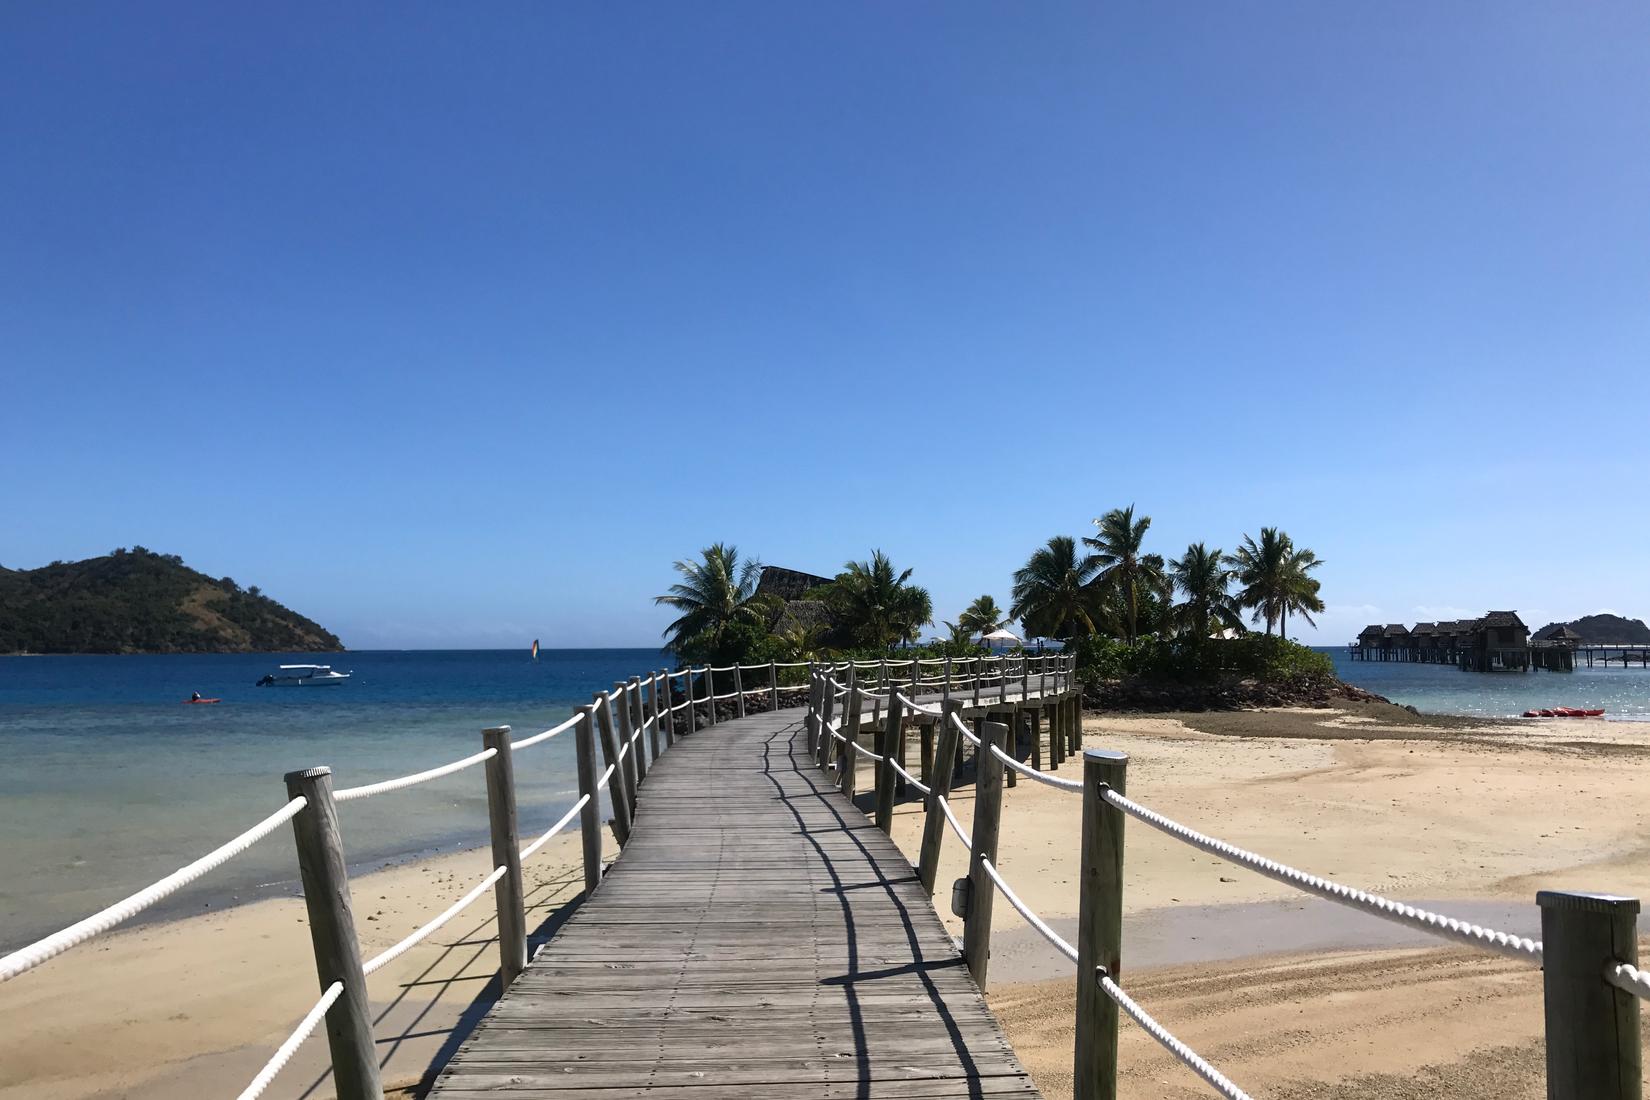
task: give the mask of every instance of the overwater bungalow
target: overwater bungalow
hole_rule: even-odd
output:
[[[1529,629],[1514,611],[1493,611],[1478,619],[1415,623],[1413,629],[1402,624],[1368,625],[1349,646],[1349,656],[1356,660],[1401,661],[1448,664],[1476,671],[1523,671],[1532,667]],[[1572,667],[1568,662],[1560,666],[1537,660],[1538,667]]]

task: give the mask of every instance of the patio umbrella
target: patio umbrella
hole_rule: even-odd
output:
[[[1022,639],[1004,627],[984,635],[981,640],[992,645],[1023,644]]]

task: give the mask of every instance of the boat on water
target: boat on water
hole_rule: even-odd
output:
[[[350,678],[351,673],[338,673],[328,665],[291,664],[279,666],[277,673],[265,675],[255,686],[324,686],[341,684]]]

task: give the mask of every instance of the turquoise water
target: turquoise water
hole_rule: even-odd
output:
[[[534,664],[525,651],[359,652],[330,656],[232,655],[0,657],[0,948],[17,946],[108,904],[189,862],[284,804],[283,773],[319,764],[333,767],[335,787],[358,785],[427,768],[480,751],[482,728],[510,724],[519,738],[558,723],[599,689],[666,664],[658,650],[545,650]],[[424,852],[487,843],[484,769],[477,767],[421,786],[341,805],[340,816],[350,862],[363,867]],[[283,829],[166,902],[160,916],[292,890],[296,872],[289,829]],[[522,835],[545,830],[577,797],[572,737],[556,737],[519,755],[515,763]],[[283,661],[328,663],[354,674],[348,684],[323,688],[256,688],[253,682]],[[224,701],[210,706],[181,705],[193,690]]]
[[[1514,718],[1526,710],[1562,706],[1606,709],[1606,717],[1619,720],[1650,720],[1650,671],[1639,668],[1580,668],[1570,673],[1537,671],[1487,674],[1460,671],[1457,667],[1403,662],[1352,661],[1345,647],[1319,647],[1333,658],[1341,679],[1427,713]]]

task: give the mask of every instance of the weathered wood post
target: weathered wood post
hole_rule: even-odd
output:
[[[707,727],[714,726],[716,722],[716,693],[714,687],[714,671],[711,663],[707,661],[704,672],[707,700]]]
[[[953,673],[952,668],[952,657],[948,654],[944,659],[944,679],[942,693],[942,699],[949,699],[951,694],[952,688]]]
[[[633,794],[638,790],[646,775],[645,748],[645,739],[635,735],[639,728],[631,687],[635,682],[628,685],[623,682],[616,682],[614,686],[616,708],[620,716],[621,753],[627,744],[631,748],[625,759],[631,773]]]
[[[742,666],[736,661],[733,667],[735,686],[736,708],[737,717],[743,719],[746,715],[745,698],[742,679]]]
[[[496,751],[485,763],[486,785],[489,813],[492,867],[506,867],[506,873],[494,886],[498,923],[502,987],[507,989],[526,966],[526,920],[511,747],[510,726],[487,728],[482,734],[485,747]]]
[[[684,678],[684,691],[686,699],[686,711],[687,733],[691,735],[697,731],[696,705],[694,694],[694,683],[692,666],[690,661],[686,668]]]
[[[1640,1100],[1642,1072],[1638,997],[1609,984],[1602,976],[1619,962],[1637,965],[1637,898],[1558,891],[1539,891],[1537,897],[1542,923],[1547,1089],[1548,1100]]]
[[[614,730],[611,701],[608,693],[599,693],[594,697],[599,737],[605,765],[615,769],[607,787],[614,812],[614,831],[621,848],[628,843],[635,802],[635,795],[630,768],[621,757],[622,747]]]
[[[1029,686],[1029,657],[1022,655],[1020,659],[1021,685],[1020,699],[1022,703],[1028,700],[1030,695]]]
[[[1082,696],[1079,688],[1072,696],[1070,700],[1070,751],[1074,754],[1082,750]]]
[[[838,787],[846,797],[852,800],[858,788],[857,782],[859,753],[855,749],[860,733],[864,692],[857,687],[850,689],[848,701],[847,718],[844,731],[845,739],[840,745],[841,754],[838,760]]]
[[[645,694],[647,701],[643,702],[644,696],[643,689],[638,686],[638,703],[643,709],[644,718],[651,708],[652,725],[649,734],[652,759],[657,760],[661,752],[665,714],[660,705],[658,688],[657,673],[651,673],[648,681]]]
[[[998,702],[1006,702],[1008,698],[1008,679],[1009,675],[1008,658],[1004,656],[999,658],[998,669]]]
[[[1019,741],[1021,730],[1017,722],[1011,722],[1008,726],[1008,732],[1004,751],[1010,756],[1018,759]],[[1016,787],[1018,782],[1018,774],[1016,770],[1005,766],[1004,770],[1005,774],[1004,778],[1005,786],[1010,787]]]
[[[584,879],[587,898],[599,884],[602,874],[602,844],[600,814],[600,793],[595,758],[595,707],[588,704],[580,707],[580,719],[575,728],[576,764],[579,793],[586,800],[580,812],[580,818]]]
[[[664,744],[667,749],[673,746],[675,738],[675,726],[670,678],[666,671],[655,672],[653,693],[656,708],[659,712]]]
[[[383,1100],[373,1032],[371,1009],[351,904],[350,887],[328,766],[289,772],[284,778],[288,798],[305,797],[307,804],[292,820],[300,873],[319,983],[322,991],[341,981],[344,990],[325,1015],[336,1095],[341,1100]]]
[[[632,735],[645,730],[646,724],[644,709],[642,685],[639,677],[633,676],[629,682],[626,696],[630,712]],[[650,760],[647,750],[648,738],[637,736],[632,755],[636,761],[638,788],[645,779]]]
[[[1089,750],[1084,753],[1084,797],[1081,836],[1079,915],[1077,933],[1076,1041],[1074,1059],[1074,1097],[1078,1100],[1116,1100],[1118,1008],[1097,982],[1099,969],[1120,983],[1120,954],[1125,815],[1102,797],[1106,787],[1125,795],[1127,754],[1108,750]]]
[[[884,759],[879,763],[876,774],[876,825],[886,834],[891,834],[897,776],[893,765],[897,759],[902,763],[904,734],[903,727],[904,705],[898,692],[890,688],[890,701],[884,724],[880,726],[877,751]]]
[[[779,708],[779,690],[777,680],[777,662],[770,660],[769,664],[770,710],[777,712]]]
[[[832,750],[836,742],[831,730],[832,720],[835,714],[836,692],[833,679],[827,676],[822,684],[823,699],[821,712],[819,742],[817,750],[817,761],[820,769],[826,769],[832,758]]]
[[[986,722],[978,730],[983,742],[976,761],[976,793],[971,838],[973,845],[970,860],[963,952],[971,973],[982,993],[986,988],[995,887],[984,867],[985,860],[996,864],[1001,813],[1004,764],[990,749],[1003,747],[1009,730],[1005,724]]]
[[[811,662],[808,669],[807,692],[804,720],[804,729],[810,757],[816,756],[816,722],[818,706],[818,693],[819,677]]]
[[[930,793],[926,801],[924,832],[919,855],[919,880],[929,896],[933,895],[939,853],[946,825],[938,800],[949,794],[954,770],[953,763],[959,738],[957,723],[953,719],[957,718],[961,709],[959,701],[947,700],[942,705],[943,714],[939,720],[936,757],[928,779]]]
[[[980,701],[981,695],[981,681],[983,677],[984,659],[980,656],[975,656],[971,661],[973,675],[972,680],[972,702],[977,705]]]

